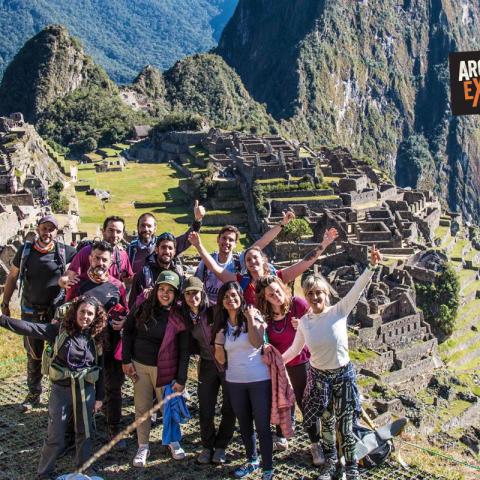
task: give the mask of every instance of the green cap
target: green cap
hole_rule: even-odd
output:
[[[168,284],[172,286],[176,289],[178,290],[180,286],[180,278],[176,272],[170,270],[166,270],[161,272],[157,278],[156,283],[157,284],[163,283]]]
[[[182,290],[183,292],[192,291],[202,291],[204,286],[203,282],[197,277],[195,276],[190,276],[189,278],[185,280],[182,286]]]

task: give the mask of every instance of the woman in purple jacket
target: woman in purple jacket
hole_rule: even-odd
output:
[[[216,361],[214,347],[212,339],[213,315],[213,307],[208,308],[208,300],[203,283],[199,278],[191,276],[183,284],[179,310],[190,334],[191,340],[191,353],[199,353],[200,360],[198,366],[198,387],[200,434],[203,448],[197,458],[198,464],[208,464],[212,462],[216,464],[223,464],[226,460],[225,451],[233,436],[235,425],[235,417],[227,391],[224,366]],[[221,420],[217,431],[214,423],[217,398],[221,386],[222,392]]]
[[[148,299],[132,312],[127,319],[123,332],[123,348],[122,355],[123,371],[134,381],[134,399],[136,420],[152,409],[154,388],[157,399],[162,399],[163,387],[175,380],[173,388],[177,393],[184,390],[187,377],[189,354],[189,335],[182,320],[172,307],[177,297],[180,284],[180,277],[174,271],[162,271],[158,277],[154,288]],[[137,426],[138,450],[133,460],[133,467],[144,467],[150,452],[149,448],[150,418]],[[169,446],[173,459],[178,460],[185,458],[185,453],[178,442],[172,442]]]

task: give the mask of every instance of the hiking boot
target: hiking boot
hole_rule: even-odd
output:
[[[150,454],[149,445],[147,444],[145,445],[140,445],[134,458],[132,462],[133,466],[135,467],[142,468],[146,466],[147,460]]]
[[[324,465],[320,468],[320,473],[318,477],[317,476],[317,480],[331,480],[334,478],[336,471],[336,464],[337,462],[335,458],[326,458],[325,461]]]
[[[317,442],[316,443],[312,443],[310,446],[310,450],[312,457],[312,462],[314,466],[320,466],[324,464],[325,463],[325,459],[321,445]]]
[[[288,448],[288,442],[286,438],[282,437],[278,437],[277,435],[273,435],[273,451],[286,451]]]
[[[111,425],[107,427],[108,433],[108,437],[109,441],[110,441],[119,434],[121,430],[119,425]],[[127,449],[127,443],[125,438],[121,438],[115,445],[116,446],[112,447],[119,451],[126,451]]]
[[[212,462],[215,464],[225,464],[226,462],[226,456],[225,449],[219,448],[215,448],[212,458]]]
[[[346,476],[346,480],[360,480],[360,475],[359,473],[357,464],[356,463],[354,464],[347,464],[345,468]]]
[[[251,461],[241,466],[236,468],[233,472],[234,479],[235,478],[242,478],[251,473],[259,468],[259,463],[258,459],[252,459]]]
[[[273,470],[265,470],[262,475],[262,480],[272,480],[274,478],[274,474]]]
[[[211,449],[205,448],[203,448],[199,455],[197,457],[196,462],[203,465],[210,464],[212,460],[212,454]]]
[[[39,405],[40,407],[40,393],[28,393],[21,405],[21,409],[24,411],[28,411],[38,407]]]
[[[186,455],[183,449],[180,445],[179,442],[173,442],[169,444],[169,448],[171,453],[172,458],[176,460],[182,460],[184,459]]]

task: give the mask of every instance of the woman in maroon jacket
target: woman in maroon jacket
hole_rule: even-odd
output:
[[[198,464],[208,464],[212,462],[216,464],[223,464],[226,460],[225,451],[233,436],[235,425],[235,416],[227,392],[224,367],[216,361],[214,354],[214,347],[212,339],[213,314],[212,307],[208,308],[208,300],[203,283],[199,278],[191,276],[183,284],[179,310],[191,336],[191,352],[198,353],[200,357],[198,368],[198,386],[199,412],[201,443],[203,448],[197,458]],[[217,431],[214,423],[217,398],[221,386],[222,392],[221,421]]]
[[[162,271],[158,277],[154,288],[148,299],[129,315],[124,328],[122,357],[123,371],[134,381],[134,399],[136,420],[152,409],[154,388],[158,400],[162,398],[163,387],[175,380],[173,387],[175,391],[180,392],[184,390],[187,377],[189,354],[189,336],[184,324],[176,311],[172,308],[177,297],[180,284],[180,277],[174,271]],[[139,447],[132,464],[137,467],[144,467],[150,452],[149,448],[150,420],[141,423],[137,428],[137,434]],[[169,446],[173,458],[177,460],[185,458],[185,453],[178,442],[172,442]]]
[[[291,345],[295,337],[298,321],[309,309],[308,303],[302,298],[292,296],[290,290],[279,277],[269,275],[259,279],[256,283],[257,306],[267,323],[267,334],[269,343],[283,354]],[[309,361],[310,353],[305,346],[300,353],[286,365],[287,372],[291,382],[299,408],[303,412],[302,403],[303,396],[307,381],[307,374],[309,367]],[[310,448],[314,465],[318,466],[324,464],[324,456],[319,442],[320,438],[317,426],[313,425],[308,431],[309,438],[311,442]],[[288,442],[282,435],[281,431],[278,427],[274,441],[274,450],[282,451],[288,449]],[[292,413],[293,418],[295,409],[293,406]]]

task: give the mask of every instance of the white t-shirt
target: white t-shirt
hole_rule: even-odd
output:
[[[226,381],[234,383],[248,383],[267,380],[271,378],[267,365],[263,362],[261,352],[261,347],[255,348],[250,342],[248,338],[248,333],[242,331],[236,339],[233,335],[236,328],[227,323],[227,329],[224,347],[227,354],[227,358]]]
[[[347,317],[357,303],[373,274],[373,270],[367,268],[358,279],[346,296],[334,306],[328,307],[320,314],[308,313],[301,317],[294,341],[290,347],[283,355],[285,363],[291,361],[306,345],[311,353],[310,364],[315,368],[321,370],[331,370],[345,366],[349,363],[347,322]]]

